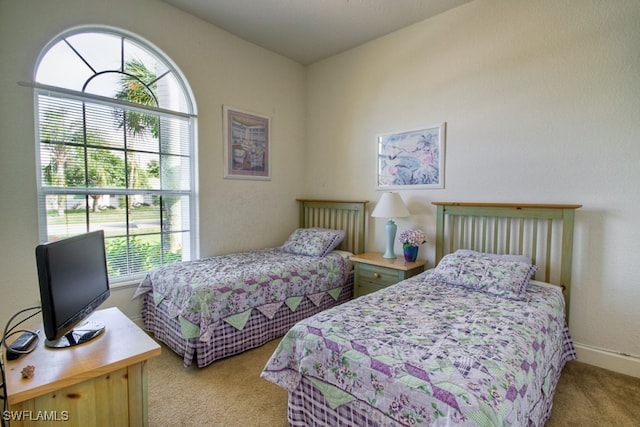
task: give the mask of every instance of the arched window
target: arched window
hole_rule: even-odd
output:
[[[91,27],[72,30],[56,38],[43,51],[35,73],[36,132],[40,234],[43,242],[100,229],[104,230],[110,279],[112,283],[135,279],[153,267],[195,257],[195,130],[196,120],[195,107],[188,84],[174,64],[153,46],[130,34],[111,29]]]

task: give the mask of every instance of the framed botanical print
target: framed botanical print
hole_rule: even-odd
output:
[[[230,179],[271,180],[270,161],[270,117],[248,112],[228,106],[223,106],[224,157],[225,161],[224,177]]]
[[[436,126],[399,132],[378,135],[378,189],[429,189],[444,188],[445,123]]]

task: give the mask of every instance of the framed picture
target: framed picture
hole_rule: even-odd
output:
[[[252,113],[227,106],[223,106],[224,157],[225,161],[224,178],[233,179],[270,180],[270,117]]]
[[[394,133],[383,134],[378,136],[378,189],[429,189],[444,188],[445,123],[436,126],[425,128]]]

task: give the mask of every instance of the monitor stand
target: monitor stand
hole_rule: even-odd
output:
[[[63,348],[72,347],[89,341],[103,333],[105,329],[105,325],[100,322],[90,321],[86,321],[81,323],[61,338],[57,340],[45,340],[45,346],[52,348]]]

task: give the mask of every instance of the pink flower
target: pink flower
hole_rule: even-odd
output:
[[[399,240],[403,245],[418,246],[422,244],[427,243],[424,232],[418,229],[414,230],[410,229],[404,231],[400,233]]]

